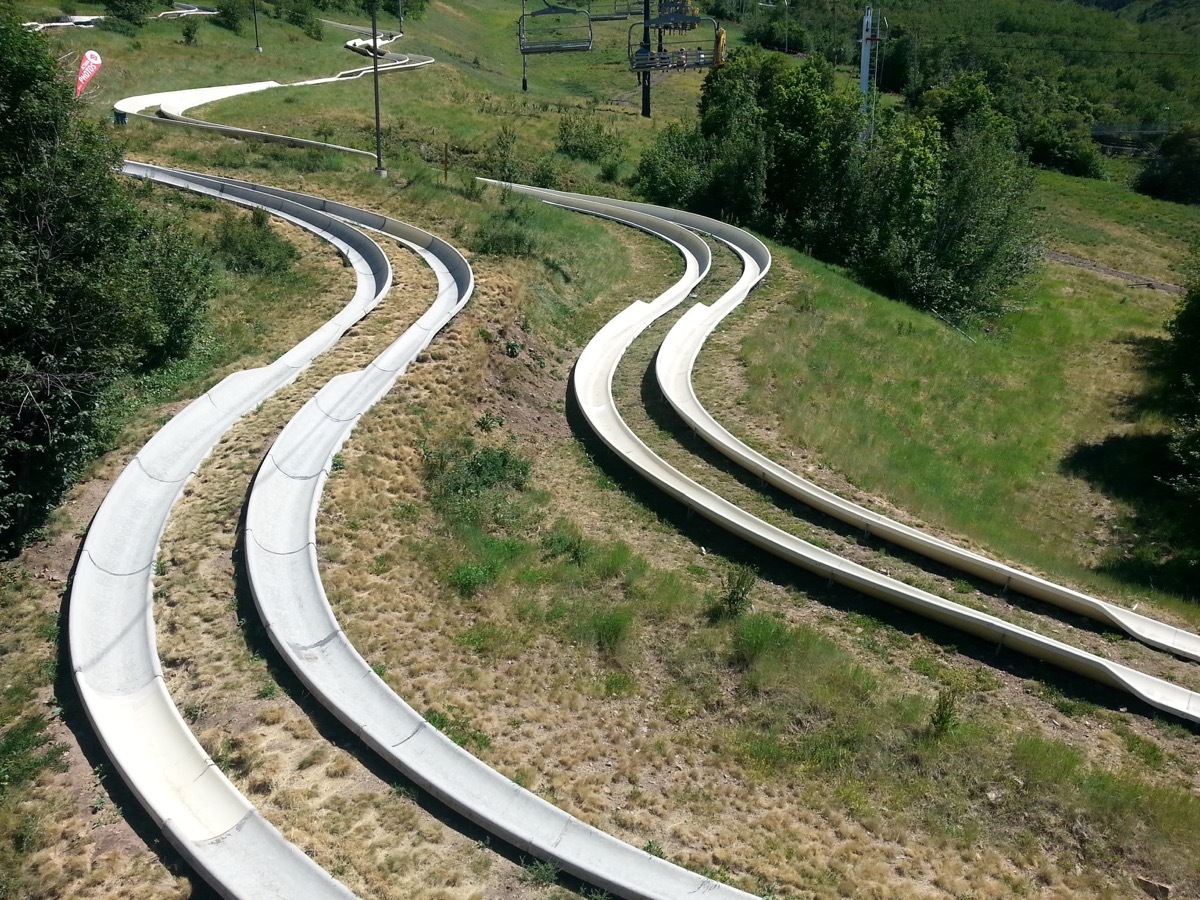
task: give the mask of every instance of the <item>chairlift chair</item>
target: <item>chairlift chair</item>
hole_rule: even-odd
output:
[[[655,70],[689,70],[722,66],[725,62],[726,44],[726,33],[713,18],[694,14],[694,8],[684,4],[673,4],[669,6],[664,2],[660,8],[667,7],[663,13],[645,23],[639,23],[629,28],[628,55],[631,69],[639,74]],[[657,37],[648,48],[642,42],[642,34],[645,27],[658,32]]]
[[[519,48],[522,56],[522,91],[528,91],[527,65],[528,55],[591,51],[593,44],[592,17],[586,9],[554,5],[548,0],[543,0],[545,7],[531,12],[526,12],[526,2],[522,0],[522,14],[518,23]]]
[[[543,0],[545,7],[526,14],[524,0],[522,6],[523,10],[518,27],[520,52],[524,55],[550,53],[590,51],[593,45],[592,17],[587,10],[550,4],[549,0]]]
[[[635,15],[640,15],[640,4],[635,0],[611,0],[612,11],[609,10],[609,0],[589,0],[588,9],[592,21],[607,21],[626,20]]]

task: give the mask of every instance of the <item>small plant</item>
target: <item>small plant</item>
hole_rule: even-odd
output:
[[[448,579],[452,587],[465,599],[472,599],[485,587],[496,580],[498,573],[495,568],[489,565],[471,564],[462,564],[455,567],[451,572]]]
[[[656,841],[650,840],[642,847],[643,851],[652,856],[659,858],[664,858],[664,853],[660,845]]]
[[[257,698],[261,700],[270,700],[275,698],[278,694],[278,685],[272,681],[268,681],[261,684],[256,694]]]
[[[731,567],[724,575],[723,582],[724,590],[718,604],[720,618],[737,619],[750,611],[752,604],[751,593],[757,582],[756,572],[748,566],[738,564]]]
[[[331,473],[335,472],[339,472],[345,469],[345,460],[343,454],[339,452],[340,453],[335,453],[331,460],[330,467]]]
[[[491,744],[490,736],[473,728],[472,724],[466,717],[460,707],[452,705],[447,707],[447,712],[443,713],[435,709],[430,709],[424,716],[425,720],[455,743],[467,749],[474,747],[481,750],[487,749]]]
[[[559,868],[552,862],[533,859],[527,859],[523,864],[526,879],[529,883],[548,885],[556,882],[559,874]]]
[[[185,46],[198,46],[198,39],[199,23],[197,19],[193,17],[186,17],[182,29],[182,41]]]
[[[375,675],[382,678],[386,675],[388,668],[386,664],[379,662],[371,663],[371,668]]]
[[[482,415],[476,419],[475,424],[478,429],[484,432],[490,432],[504,425],[506,421],[504,417],[489,412]]]
[[[938,694],[935,704],[930,716],[929,727],[929,733],[936,738],[946,737],[958,728],[960,721],[958,714],[958,695],[956,691],[948,690],[941,690]]]
[[[522,342],[512,339],[506,341],[504,350],[506,355],[510,358],[514,358],[518,357],[524,348],[524,344]]]

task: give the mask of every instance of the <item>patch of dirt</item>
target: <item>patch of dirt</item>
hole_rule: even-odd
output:
[[[1058,263],[1084,269],[1137,286],[1151,288],[1182,297],[1187,290],[1179,285],[1157,280],[1146,276],[1126,272],[1094,262],[1085,258],[1046,249],[1041,252],[1043,257]]]

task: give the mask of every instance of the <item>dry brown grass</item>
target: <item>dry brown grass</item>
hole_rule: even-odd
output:
[[[692,584],[697,595],[717,588],[721,562],[599,472],[562,422],[567,370],[575,350],[559,335],[528,328],[530,263],[476,260],[477,293],[470,306],[361,424],[343,450],[344,468],[329,480],[319,516],[318,543],[326,589],[346,632],[401,696],[420,710],[453,710],[492,741],[479,755],[507,775],[592,823],[641,847],[652,841],[672,860],[730,878],[747,889],[803,897],[1132,896],[1126,879],[1077,866],[1071,854],[1050,842],[1002,850],[910,828],[902,811],[883,808],[861,786],[807,773],[769,776],[729,753],[728,732],[743,703],[735,678],[718,668],[711,694],[682,689],[680,671],[698,672],[721,652],[697,636],[697,608],[641,625],[628,652],[614,663],[521,616],[531,589],[506,581],[467,603],[441,582],[435,555],[445,545],[424,493],[418,439],[440,442],[490,412],[507,423],[497,435],[534,459],[534,486],[546,492],[545,523],[564,515],[595,540],[624,540]],[[446,825],[364,765],[357,745],[336,746],[315,728],[308,711],[279,687],[237,620],[231,556],[238,512],[254,468],[278,428],[329,373],[364,365],[416,311],[389,300],[336,351],[232,431],[191,486],[162,543],[170,571],[158,582],[160,649],[175,700],[234,780],[286,834],[357,892],[370,897],[546,897],[513,863]],[[977,680],[978,665],[917,635],[882,631],[793,587],[762,583],[754,603],[824,632],[893,682],[892,691],[929,693],[936,685],[910,668],[917,656],[935,660],[943,679]],[[186,892],[145,849],[106,855],[80,840],[82,813],[47,852],[74,896],[147,896]],[[998,670],[970,714],[1004,720],[1006,728],[1047,728],[1100,760],[1127,764],[1130,757],[1105,720],[1061,714],[1023,680]],[[628,275],[588,311],[603,319],[632,297],[649,295],[664,258],[658,242],[612,228],[631,254]],[[509,639],[493,654],[479,655],[459,643],[463,631],[484,621],[506,628]],[[1185,759],[1189,739],[1165,736],[1138,718],[1122,717],[1131,729]],[[630,418],[636,417],[639,377],[634,366],[622,386]],[[511,359],[503,350],[510,335],[549,362],[542,368],[528,352]],[[353,199],[352,178],[334,176],[327,194]],[[614,671],[627,677],[630,688],[614,695],[605,687]],[[720,392],[727,406],[736,404],[736,370]],[[429,285],[409,262],[396,280]],[[791,448],[779,448],[805,469],[819,466]],[[769,427],[755,430],[764,445],[779,444]],[[642,413],[642,434],[664,443]],[[481,327],[502,338],[487,343]],[[644,364],[648,345],[634,349]],[[763,502],[744,490],[746,504]],[[724,259],[718,277],[731,277]]]

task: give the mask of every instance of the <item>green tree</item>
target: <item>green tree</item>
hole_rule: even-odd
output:
[[[41,37],[24,30],[9,13],[0,16],[0,119],[5,125],[0,131],[0,551],[12,552],[98,446],[102,435],[101,415],[106,390],[124,373],[147,368],[187,352],[202,326],[205,305],[212,291],[211,268],[186,231],[142,210],[129,187],[116,176],[121,154],[73,98],[70,74],[59,67]]]
[[[679,204],[757,227],[824,259],[849,266],[861,279],[901,299],[955,321],[997,313],[1004,293],[1030,267],[1034,232],[1028,199],[1032,176],[1014,147],[1013,128],[980,78],[963,79],[934,98],[941,118],[882,113],[870,135],[859,92],[836,85],[830,64],[812,56],[798,65],[774,54],[753,51],[734,54],[727,66],[707,76],[700,101],[698,130],[679,125],[664,131],[642,160],[638,178],[639,189],[658,202]]]
[[[104,0],[104,6],[107,14],[139,26],[144,22],[155,5],[154,0]]]
[[[1134,187],[1140,192],[1164,199],[1185,203],[1200,203],[1200,125],[1190,124],[1180,127],[1164,138],[1157,155],[1149,160],[1139,173]]]

